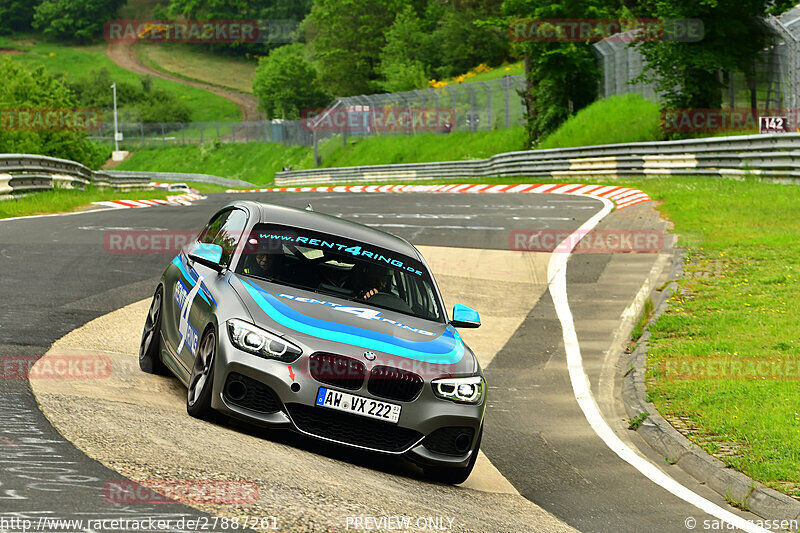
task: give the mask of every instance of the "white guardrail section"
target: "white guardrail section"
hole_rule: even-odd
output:
[[[548,178],[615,177],[640,177],[682,175],[693,175],[740,178],[749,175],[780,183],[800,183],[800,133],[782,133],[655,142],[625,143],[573,148],[523,151],[499,154],[488,159],[463,161],[385,165],[333,168],[279,172],[275,174],[275,186],[369,182],[407,182],[434,179],[473,179],[520,176]]]
[[[8,195],[39,190],[47,190],[59,187],[83,189],[88,184],[120,190],[127,190],[149,188],[151,179],[147,176],[112,176],[103,172],[95,172],[77,162],[44,156],[24,154],[0,154],[0,195]]]

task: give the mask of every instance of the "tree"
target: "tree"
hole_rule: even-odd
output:
[[[480,19],[497,14],[473,9],[455,9],[446,11],[438,22],[431,38],[440,46],[438,62],[434,70],[438,79],[449,77],[464,73],[479,64],[483,63],[494,66],[499,65],[508,55],[509,48],[505,28],[501,29],[491,25],[479,24]]]
[[[106,159],[109,154],[107,150],[91,142],[84,131],[63,131],[50,130],[28,131],[13,123],[14,117],[21,117],[21,113],[17,114],[12,110],[40,110],[74,108],[76,104],[69,89],[40,66],[33,70],[28,70],[10,58],[0,58],[0,78],[4,81],[0,86],[0,107],[3,111],[3,126],[0,130],[0,152],[38,154],[74,160],[93,168],[98,168]]]
[[[265,112],[267,118],[300,119],[303,110],[321,107],[328,103],[329,99],[320,88],[316,78],[316,70],[303,56],[304,46],[298,43],[278,48],[272,51],[268,57],[260,60],[253,83],[253,90],[259,101],[259,108]]]
[[[435,1],[410,1],[397,16],[386,34],[386,44],[381,52],[379,71],[383,79],[380,85],[385,91],[404,91],[427,87],[428,80],[432,78],[442,79],[465,73],[479,64],[498,65],[509,56],[508,39],[504,28],[485,23],[485,19],[500,15],[500,3],[496,0],[475,1],[465,0],[453,5]]]
[[[380,87],[379,76],[380,53],[386,43],[385,30],[393,23],[396,13],[401,5],[401,0],[316,0],[310,13],[303,24],[303,29],[317,63],[321,85],[327,93],[339,96],[346,96],[373,92]]]
[[[248,53],[258,55],[267,53],[271,50],[287,43],[294,36],[286,34],[285,29],[291,27],[292,22],[296,27],[311,11],[312,0],[170,0],[168,12],[171,17],[200,20],[228,19],[243,20],[254,20],[259,23],[259,27],[268,30],[268,34],[259,36],[259,43],[216,43],[199,46],[218,52],[241,55]],[[277,35],[273,33],[276,27],[280,29]]]
[[[35,9],[41,0],[0,0],[0,33],[23,32],[30,31]]]
[[[701,19],[705,28],[702,40],[695,42],[678,42],[668,39],[661,41],[640,43],[639,48],[648,62],[647,69],[642,78],[655,83],[664,100],[665,107],[680,108],[720,108],[724,82],[720,76],[723,71],[734,72],[744,72],[751,80],[754,74],[753,69],[757,56],[767,46],[769,32],[760,18],[768,14],[778,14],[792,7],[795,2],[790,0],[641,0],[632,8],[637,16],[652,17],[663,19]]]
[[[392,25],[386,33],[386,44],[380,53],[380,60],[379,71],[383,79],[379,83],[380,87],[387,92],[407,91],[426,87],[430,76],[430,66],[438,62],[438,50],[430,32],[425,31],[424,23],[417,14],[412,5],[407,5],[403,12],[398,14]]]
[[[62,40],[85,43],[90,42],[102,34],[103,27],[106,21],[114,19],[119,8],[126,4],[126,0],[44,0],[35,10],[33,22],[33,27],[43,32],[45,36],[57,40]]]
[[[513,46],[525,57],[526,71],[526,88],[522,95],[526,105],[526,117],[529,140],[532,145],[554,130],[574,112],[586,106],[595,99],[600,73],[588,39],[586,42],[518,42]],[[504,0],[503,9],[507,23],[519,18],[552,19],[597,19],[614,17],[615,7],[606,0]]]

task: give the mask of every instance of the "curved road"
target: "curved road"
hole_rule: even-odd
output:
[[[610,451],[590,427],[573,396],[560,328],[549,292],[545,291],[486,369],[490,395],[483,451],[520,494],[580,531],[685,531],[685,518],[714,520],[650,481]],[[0,356],[42,356],[54,341],[90,320],[150,296],[168,255],[118,255],[105,252],[103,238],[105,231],[132,229],[197,230],[214,209],[232,199],[229,195],[213,195],[193,206],[99,211],[73,215],[0,221]],[[256,199],[303,207],[310,202],[317,211],[336,214],[401,235],[417,245],[507,250],[511,230],[549,228],[573,231],[603,207],[598,200],[557,195],[509,194],[356,194],[290,193],[248,195]],[[102,500],[103,482],[122,477],[85,456],[56,432],[39,411],[26,380],[0,378],[0,516],[76,517],[161,514],[198,516],[199,511],[181,506],[115,507]],[[592,392],[612,430],[689,489],[719,505],[726,506],[724,499],[656,456],[626,426],[615,384],[622,372],[608,350],[621,315],[652,268],[657,255],[579,254],[570,258],[567,276],[570,302]],[[600,225],[607,228],[659,227],[658,217],[648,203],[609,215]],[[511,280],[505,287],[487,284],[488,291],[507,290],[510,298],[518,287]],[[481,271],[479,265],[463,265],[464,271]],[[730,509],[741,516],[755,520],[754,515]],[[431,513],[436,513],[437,501],[430,501]],[[512,511],[497,507],[498,515]]]

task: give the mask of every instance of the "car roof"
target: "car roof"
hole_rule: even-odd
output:
[[[361,224],[326,214],[292,207],[274,204],[249,201],[236,201],[229,205],[245,206],[258,213],[260,222],[276,224],[306,229],[345,237],[357,241],[377,246],[415,258],[422,259],[416,248],[407,241],[399,237]]]

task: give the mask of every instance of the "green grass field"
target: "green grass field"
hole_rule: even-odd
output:
[[[36,192],[20,198],[0,200],[0,218],[78,211],[88,208],[92,202],[124,199],[137,200],[163,199],[177,194],[160,191],[148,191],[120,192],[107,189],[100,189],[90,186],[84,190],[64,189]],[[224,188],[216,186],[202,184],[201,192],[218,192]]]
[[[183,78],[202,82],[251,94],[257,64],[255,60],[251,61],[236,58],[217,56],[191,48],[190,46],[178,44],[163,44],[161,45],[141,45],[137,47],[141,59],[150,66],[166,73]]]
[[[448,135],[427,134],[414,136],[351,138],[345,147],[342,139],[338,136],[321,143],[319,149],[324,167],[346,166],[486,158],[501,152],[524,149],[525,134],[522,127],[505,130],[473,133],[455,132]],[[275,171],[280,171],[283,166],[291,166],[294,170],[314,168],[312,147],[292,146],[270,143],[222,144],[208,143],[202,146],[182,146],[146,149],[137,151],[116,169],[131,170],[203,173],[244,180],[261,185],[273,182]]]
[[[660,128],[660,113],[658,105],[634,94],[626,94],[597,101],[577,113],[541,142],[536,148],[543,149],[618,143],[662,140],[664,136]]]
[[[104,45],[81,46],[67,46],[42,40],[35,36],[0,36],[0,48],[18,50],[22,53],[11,54],[13,59],[29,66],[43,65],[50,72],[74,79],[86,78],[91,71],[104,67],[108,69],[115,81],[139,84],[141,76],[118,67],[106,56]],[[223,98],[198,88],[186,86],[176,82],[153,78],[153,86],[173,94],[186,103],[190,110],[193,121],[241,121],[241,113],[235,104]]]
[[[659,208],[673,223],[688,253],[685,278],[680,281],[681,293],[673,298],[671,308],[653,324],[648,360],[649,395],[664,416],[687,417],[697,432],[693,440],[710,453],[733,450],[723,461],[766,485],[800,497],[800,326],[795,317],[800,310],[800,249],[796,245],[800,232],[796,207],[800,201],[800,188],[755,182],[712,179],[671,179],[640,183],[653,198],[664,202]],[[743,370],[715,371],[721,361],[734,361],[744,365]],[[699,371],[675,375],[671,368],[684,369],[687,364]]]
[[[522,126],[509,129],[474,133],[457,131],[447,135],[435,134],[424,134],[413,136],[377,136],[354,139],[355,143],[344,147],[341,138],[332,139],[321,149],[322,166],[329,167],[365,165],[481,159],[503,152],[525,149],[526,135]]]
[[[242,180],[257,184],[271,183],[275,172],[287,164],[299,169],[301,162],[309,157],[313,158],[308,147],[296,146],[287,146],[279,144],[245,143],[215,145],[209,143],[200,147],[194,146],[181,146],[141,150],[134,153],[132,157],[118,166],[116,170],[139,170],[161,172],[175,172],[202,173]]]

